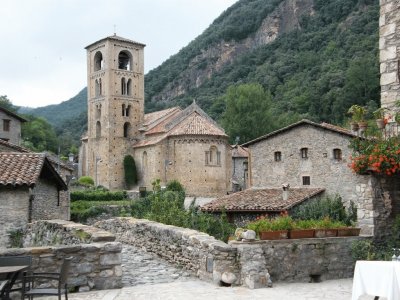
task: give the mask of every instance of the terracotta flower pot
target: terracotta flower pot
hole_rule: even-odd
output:
[[[287,239],[288,237],[288,230],[278,230],[276,231],[262,231],[259,233],[261,241],[262,240],[272,240]]]
[[[346,228],[338,228],[338,232],[337,236],[358,236],[360,232],[361,229],[359,228],[348,227]]]
[[[293,229],[289,231],[289,238],[292,239],[312,238],[314,237],[315,231],[314,229]]]
[[[351,128],[351,130],[356,132],[357,130],[358,132],[359,127],[358,123],[353,122],[353,123],[350,124]]]
[[[315,229],[315,237],[319,238],[332,237],[336,237],[338,232],[338,230],[336,229]]]
[[[359,129],[362,133],[363,132],[367,129],[368,125],[368,123],[366,122],[360,122],[358,123],[359,127]]]

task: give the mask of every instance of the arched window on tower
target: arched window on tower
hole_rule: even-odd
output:
[[[121,94],[124,95],[126,94],[126,81],[124,77],[122,78],[121,79]]]
[[[130,79],[128,79],[126,89],[126,93],[127,95],[131,95],[132,93],[131,88],[132,90],[132,80]]]
[[[118,69],[121,69],[130,71],[131,69],[131,56],[129,52],[127,51],[121,51],[118,56]]]
[[[98,97],[99,95],[99,83],[97,79],[95,81],[95,97]]]
[[[122,116],[125,116],[125,104],[122,104]]]
[[[99,95],[100,97],[103,93],[102,90],[102,81],[100,77],[99,82]]]
[[[129,117],[131,106],[132,105],[128,105],[125,112],[125,116],[128,117]]]
[[[96,53],[94,57],[94,71],[98,71],[103,69],[104,65],[103,57],[101,52],[99,51],[97,52]]]
[[[99,119],[101,116],[101,104],[97,105],[96,106],[96,119]]]
[[[101,125],[100,121],[97,121],[96,124],[96,138],[100,138],[101,136]]]
[[[130,132],[131,126],[129,122],[126,122],[124,125],[123,129],[124,133],[123,134],[124,138],[128,138],[130,136]]]

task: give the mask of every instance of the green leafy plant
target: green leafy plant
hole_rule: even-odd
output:
[[[382,108],[379,108],[373,112],[373,115],[375,119],[384,119],[385,115],[385,108],[381,107]]]
[[[293,229],[314,229],[315,227],[315,220],[297,220],[293,222],[292,230]]]
[[[78,181],[81,185],[88,186],[94,186],[94,180],[89,176],[81,176],[78,180]]]
[[[356,104],[354,105],[353,105],[349,108],[348,113],[352,115],[352,121],[355,122],[362,122],[365,120],[366,108],[362,106]]]
[[[70,193],[70,196],[71,202],[82,200],[89,201],[112,201],[125,200],[128,198],[127,193],[126,191],[115,191],[113,192],[109,191],[105,191],[102,189],[96,190],[98,189],[94,190],[90,190],[76,191]]]

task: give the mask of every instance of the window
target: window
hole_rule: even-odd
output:
[[[219,151],[218,150],[216,146],[211,146],[209,150],[210,151],[205,151],[205,164],[209,166],[221,166],[221,152]]]
[[[6,132],[10,131],[10,124],[11,120],[7,119],[3,119],[3,131],[8,131]]]
[[[121,79],[121,94],[124,95],[126,94],[126,81],[124,77]]]
[[[308,158],[308,148],[301,148],[301,158],[305,159]]]
[[[125,116],[125,104],[122,104],[122,116]]]
[[[129,124],[128,122],[124,124],[124,128],[123,129],[124,133],[123,134],[124,138],[125,138],[129,137],[130,131],[130,127],[131,129],[130,122]]]
[[[128,117],[129,117],[131,105],[129,105],[126,107],[125,116]]]
[[[96,106],[96,117],[98,120],[101,116],[101,104],[97,105]]]
[[[132,80],[130,79],[128,79],[126,87],[126,93],[127,95],[131,95],[133,93],[131,92]]]
[[[333,155],[335,160],[341,160],[342,158],[342,154],[341,149],[333,149]]]
[[[142,171],[144,172],[147,168],[147,153],[145,150],[142,155]]]
[[[282,152],[278,151],[274,153],[274,160],[277,162],[281,161],[281,153]]]
[[[247,162],[243,162],[243,167],[244,171],[247,171],[248,169],[248,162],[246,161]]]
[[[100,138],[101,136],[101,123],[98,121],[97,120],[96,127],[96,138]]]
[[[96,52],[96,53],[94,57],[94,71],[98,71],[103,69],[104,65],[103,64],[103,57],[101,52],[100,51]]]
[[[131,61],[130,63],[131,58],[130,57],[130,53],[127,51],[122,51],[119,53],[118,60],[118,69],[121,69],[130,71],[131,67]]]
[[[310,185],[310,176],[303,176],[302,179],[303,185]]]
[[[95,97],[98,97],[100,94],[99,82],[96,78],[95,83]]]

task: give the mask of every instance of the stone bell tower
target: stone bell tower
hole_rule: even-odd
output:
[[[129,153],[131,141],[139,136],[139,126],[143,123],[144,113],[144,45],[118,36],[114,34],[89,45],[85,48],[87,52],[88,122],[87,151],[87,174],[92,177],[97,185],[101,185],[111,189],[117,189],[124,188],[124,179],[123,160],[125,155]]]

